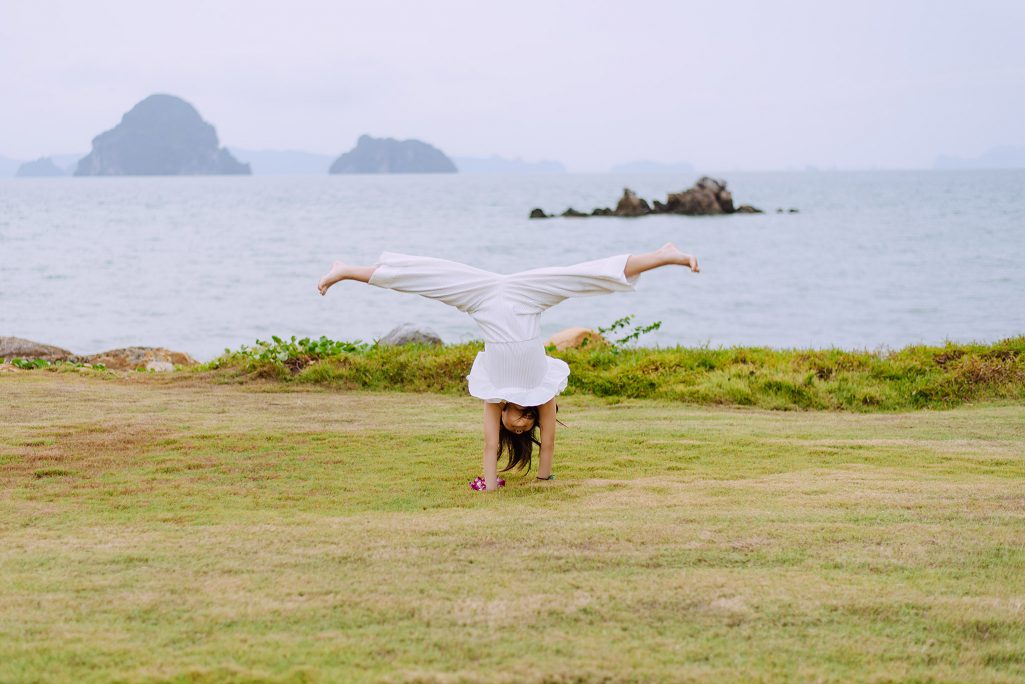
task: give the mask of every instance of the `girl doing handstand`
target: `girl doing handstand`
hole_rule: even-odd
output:
[[[540,335],[539,314],[567,298],[631,291],[640,273],[667,265],[680,265],[698,273],[698,260],[669,243],[657,250],[641,254],[625,254],[563,267],[541,268],[505,275],[442,259],[384,252],[373,266],[355,266],[337,260],[317,286],[323,296],[333,284],[347,279],[439,300],[470,315],[484,333],[485,349],[478,354],[467,377],[469,394],[484,401],[484,476],[470,484],[475,489],[496,490],[501,483],[496,465],[502,452],[509,460],[503,472],[516,467],[530,467],[533,445],[540,445],[538,479],[551,479],[557,421],[555,398],[566,386],[570,370],[564,361],[547,356]]]

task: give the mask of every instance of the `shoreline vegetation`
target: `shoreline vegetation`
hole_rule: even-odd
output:
[[[1025,402],[1025,335],[987,344],[915,345],[892,351],[849,351],[838,349],[775,349],[755,347],[709,348],[652,348],[600,343],[560,351],[549,346],[548,353],[567,362],[572,369],[565,395],[588,395],[608,399],[654,399],[698,405],[735,406],[780,410],[814,410],[881,412],[953,408],[966,403],[989,401]],[[465,393],[465,377],[482,342],[438,346],[420,345],[387,346],[373,343],[275,337],[226,352],[210,362],[189,367],[179,366],[175,376],[221,383],[268,382],[320,386],[348,390],[396,391],[458,395]],[[111,372],[79,364],[39,362],[30,358],[10,362],[23,369]]]

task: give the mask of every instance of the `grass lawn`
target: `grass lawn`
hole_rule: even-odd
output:
[[[216,384],[208,380],[29,371],[0,375],[0,682],[62,681],[285,682],[383,681],[387,682],[878,681],[1025,681],[1025,405],[990,404],[908,413],[787,412],[688,406],[655,400],[606,401],[581,395],[564,398],[553,483],[507,475],[509,485],[496,495],[471,492],[465,483],[480,472],[480,405],[473,399],[442,395],[330,391],[311,385]]]

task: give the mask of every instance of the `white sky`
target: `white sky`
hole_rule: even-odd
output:
[[[336,155],[352,147],[359,133],[424,139],[453,156],[497,155],[561,160],[573,171],[601,171],[615,163],[635,160],[690,161],[702,169],[764,169],[793,167],[898,168],[929,167],[940,152],[972,157],[997,144],[1025,145],[1025,2],[1012,0],[790,2],[726,1],[413,1],[110,1],[0,0],[0,155],[28,159],[47,154],[89,151],[91,137],[112,127],[135,102],[156,91],[183,96],[217,127],[222,144],[254,149],[299,149]]]

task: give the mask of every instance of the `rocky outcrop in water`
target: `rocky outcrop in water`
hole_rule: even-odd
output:
[[[569,208],[560,216],[567,217],[602,216],[637,217],[651,214],[708,215],[744,213],[764,213],[759,209],[747,204],[735,208],[732,196],[724,180],[711,178],[706,176],[698,180],[693,187],[680,192],[668,194],[665,202],[654,201],[652,205],[628,188],[624,189],[623,194],[614,209],[604,208],[597,208],[588,214]],[[548,218],[553,216],[545,213],[543,209],[535,208],[530,212],[530,218]]]
[[[354,149],[341,155],[330,167],[329,174],[376,174],[399,173],[457,173],[457,167],[441,150],[419,140],[398,140],[390,138],[374,138],[368,135],[361,135]]]
[[[34,161],[22,163],[16,171],[16,177],[58,177],[67,175],[66,171],[57,166],[51,158],[47,157],[43,157]]]
[[[642,216],[651,213],[651,208],[645,199],[639,198],[630,188],[625,188],[623,195],[611,215],[629,217]]]
[[[91,153],[79,161],[75,176],[169,175],[196,175],[251,174],[250,166],[236,160],[227,149],[220,147],[215,128],[201,118],[197,110],[185,100],[171,95],[154,94],[141,101],[125,114],[118,125],[93,139]]]
[[[735,210],[731,193],[727,190],[725,181],[708,177],[701,177],[692,188],[676,193],[669,193],[665,203],[655,202],[655,209],[657,213],[668,213],[690,215],[703,215],[726,214],[734,213]]]

